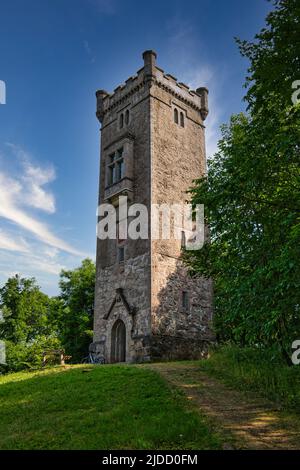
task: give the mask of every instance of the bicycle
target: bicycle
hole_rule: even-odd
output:
[[[90,352],[81,362],[81,363],[86,364],[101,364],[101,365],[105,364],[105,357],[97,353],[94,353]]]

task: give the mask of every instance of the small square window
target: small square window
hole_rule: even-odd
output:
[[[186,248],[186,236],[185,231],[181,231],[181,248]]]
[[[182,291],[182,309],[186,311],[190,310],[189,309],[189,293],[186,291]]]
[[[119,264],[123,264],[124,263],[125,255],[125,249],[122,245],[121,247],[118,247],[118,262]]]

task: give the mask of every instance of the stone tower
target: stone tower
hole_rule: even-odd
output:
[[[99,204],[109,203],[115,205],[118,214],[118,196],[127,196],[129,204],[138,203],[146,206],[149,214],[149,234],[151,225],[151,208],[153,204],[165,204],[184,203],[187,199],[186,191],[191,187],[193,180],[204,174],[206,166],[205,151],[204,121],[208,113],[208,90],[203,87],[193,91],[156,65],[156,53],[150,50],[143,53],[144,66],[111,94],[103,90],[97,90],[97,116],[101,124],[101,147]],[[147,239],[121,239],[117,231],[116,239],[97,240],[97,277],[96,281],[93,348],[105,357],[106,362],[136,362],[158,359],[197,358],[201,356],[212,337],[210,329],[212,296],[212,287],[210,281],[199,278],[191,278],[180,260],[182,244],[181,240]]]

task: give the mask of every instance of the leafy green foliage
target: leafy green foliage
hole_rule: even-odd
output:
[[[93,316],[95,281],[95,264],[89,259],[84,259],[80,267],[73,270],[66,271],[62,271],[60,277],[60,287],[61,293],[59,297],[60,302],[59,309],[59,333],[63,344],[66,350],[72,357],[73,362],[79,361],[88,353],[88,346],[92,340]]]
[[[210,239],[199,252],[186,252],[185,259],[193,273],[213,278],[215,282],[215,326],[220,339],[233,341],[241,345],[278,345],[289,362],[291,342],[300,336],[299,306],[300,302],[300,170],[299,164],[300,150],[300,104],[293,105],[291,99],[293,81],[300,78],[300,21],[299,2],[295,0],[278,0],[273,2],[277,8],[267,17],[267,26],[257,37],[254,43],[239,41],[241,53],[250,60],[249,74],[246,82],[249,89],[245,99],[248,103],[248,114],[234,115],[227,126],[223,126],[217,154],[209,163],[208,176],[197,181],[192,191],[193,204],[205,204],[206,220],[210,227]]]
[[[0,336],[1,340],[5,340],[6,352],[6,366],[1,366],[1,371],[17,371],[26,368],[40,367],[42,363],[42,354],[45,349],[52,348],[57,348],[61,346],[55,330],[52,323],[50,313],[53,309],[53,300],[45,294],[41,292],[39,287],[34,279],[25,279],[17,275],[8,279],[6,283],[0,290],[0,308],[2,312],[3,320],[0,324]]]
[[[49,310],[51,301],[48,296],[42,293],[36,283],[35,279],[26,279],[16,276],[8,279],[4,287],[0,289],[0,306],[3,316],[3,321],[0,325],[1,336],[10,341],[15,343],[20,342],[30,342],[37,336],[50,334],[51,328],[47,315]]]
[[[15,371],[20,371],[24,369],[37,369],[41,368],[43,353],[45,350],[54,349],[61,349],[61,343],[57,337],[53,337],[39,336],[33,341],[29,343],[20,342],[16,344],[10,341],[5,341],[6,349],[6,366],[2,366],[4,371],[9,370],[10,372]]]
[[[42,292],[34,279],[27,279],[16,276],[9,278],[5,284],[0,290],[0,308],[2,312],[3,320],[0,324],[0,339],[6,341],[6,357],[7,365],[1,371],[17,371],[27,368],[41,367],[43,351],[51,349],[64,349],[67,355],[71,355],[74,362],[79,361],[87,354],[88,346],[92,339],[92,331],[95,277],[95,265],[91,260],[85,259],[81,266],[73,270],[61,272],[60,282],[61,296],[50,298]]]

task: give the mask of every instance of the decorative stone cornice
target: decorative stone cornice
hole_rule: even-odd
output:
[[[137,92],[144,88],[146,84],[146,81],[142,80],[144,81],[141,82],[136,86],[132,88],[119,99],[114,101],[111,105],[109,105],[104,109],[103,110],[103,114],[102,119],[107,112],[110,112],[117,107],[118,107],[123,103],[125,103],[128,99],[129,98]],[[108,95],[104,100],[104,107],[106,101],[113,97],[113,95]],[[125,88],[126,84],[125,86],[122,88]],[[121,86],[120,89],[122,89]]]
[[[203,108],[201,106],[197,106],[192,100],[188,100],[179,93],[177,93],[170,87],[156,79],[155,78],[152,82],[160,88],[167,92],[180,101],[186,105],[190,106],[193,109],[201,113],[203,120],[205,119],[203,112]],[[146,87],[146,81],[142,81],[140,84],[133,88],[127,93],[122,96],[119,100],[115,100],[111,105],[103,109],[101,117],[103,119],[106,113],[110,112],[124,103],[133,95],[137,92]],[[201,96],[194,92],[189,90],[190,96]],[[105,99],[106,100],[110,98],[108,95]],[[182,84],[179,85],[183,88]]]
[[[169,87],[165,84],[157,80],[155,82],[156,85],[165,91],[166,91],[174,97],[185,104],[189,106],[195,110],[200,112],[201,114],[201,107],[197,106],[194,102],[187,99],[183,97],[180,93],[176,93],[171,87]],[[197,95],[195,92],[189,91],[190,94],[195,96]]]

